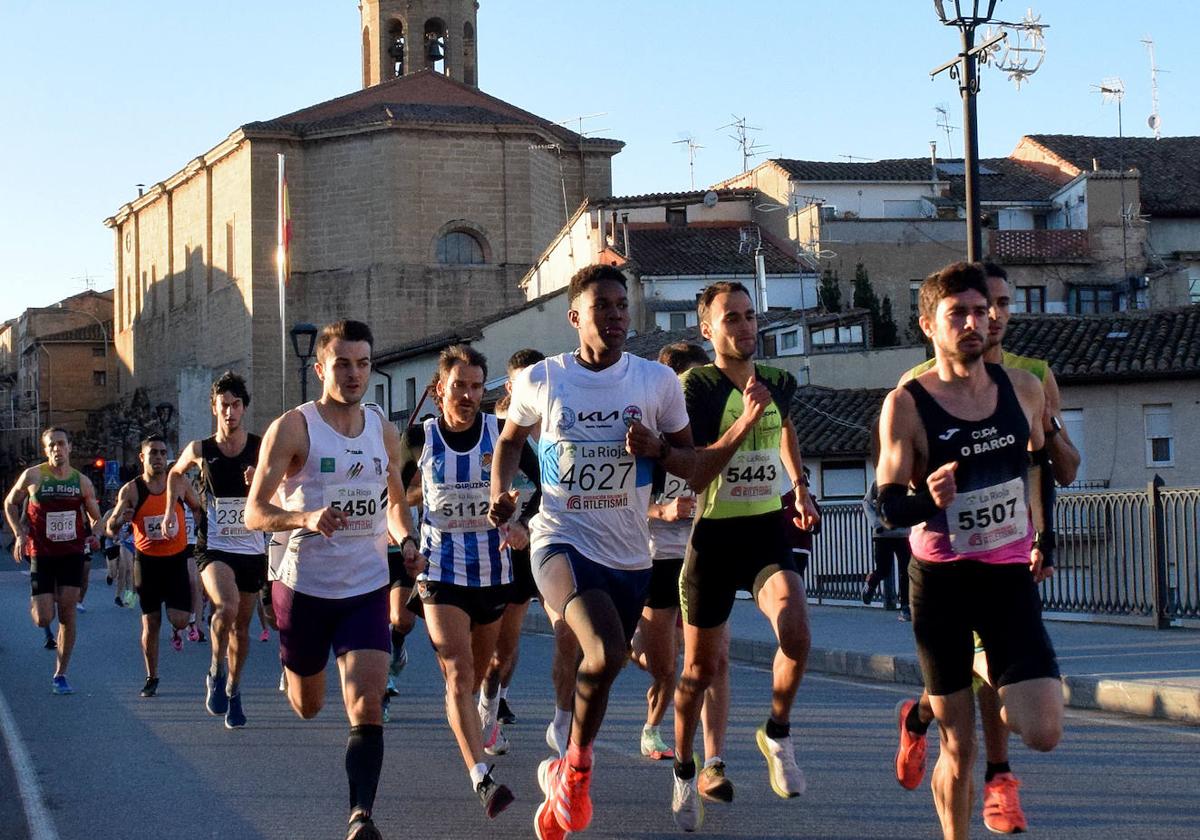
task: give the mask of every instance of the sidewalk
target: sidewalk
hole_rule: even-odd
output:
[[[1160,629],[1066,621],[1047,621],[1047,628],[1054,643],[1063,677],[1065,703],[1072,707],[1167,719],[1200,725],[1200,630]],[[809,671],[918,686],[922,685],[910,624],[897,621],[897,613],[875,608],[809,604],[813,642]],[[769,624],[749,601],[737,601],[730,619],[732,660],[770,666],[776,646]],[[534,604],[526,619],[526,631],[549,632],[548,622],[540,607]]]

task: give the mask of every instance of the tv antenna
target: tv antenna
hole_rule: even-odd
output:
[[[74,280],[81,281],[87,291],[95,291],[96,280],[85,267],[85,271],[83,275],[72,278]]]
[[[688,135],[686,138],[672,142],[676,145],[681,144],[686,144],[688,149],[691,189],[695,191],[695,181],[694,168],[697,151],[705,147],[696,142],[693,135]]]
[[[851,154],[840,154],[837,156],[846,160],[851,163],[858,161],[869,161],[872,159],[868,157],[858,156]]]
[[[933,108],[939,116],[936,125],[940,129],[945,133],[947,140],[947,152],[952,155],[953,149],[952,136],[952,132],[960,130],[960,127],[953,125],[950,121],[948,108],[946,103],[941,103]]]
[[[1002,33],[1008,35],[1002,48],[996,47],[1000,52],[999,57],[992,62],[997,69],[1007,74],[1018,90],[1043,64],[1046,52],[1044,32],[1050,26],[1042,23],[1040,15],[1035,15],[1031,7],[1023,19],[1017,22],[998,22],[998,29],[988,29],[987,37]]]
[[[1123,139],[1122,108],[1122,104],[1125,93],[1125,84],[1119,77],[1109,77],[1097,85],[1091,85],[1092,89],[1101,94],[1104,103],[1116,102],[1118,111],[1118,137]]]
[[[1118,143],[1119,154],[1120,190],[1122,225],[1122,244],[1124,277],[1129,278],[1128,257],[1128,229],[1130,225],[1130,209],[1126,204],[1124,149],[1123,141]],[[1118,77],[1111,77],[1091,87],[1101,94],[1104,102],[1116,101],[1118,112],[1118,134],[1119,140],[1123,140],[1122,109],[1122,104],[1125,93],[1125,87],[1123,81]]]
[[[1154,43],[1151,37],[1147,36],[1140,41],[1148,50],[1151,67],[1152,111],[1147,123],[1153,132],[1156,140],[1161,139],[1161,121],[1159,110],[1157,75],[1159,71],[1155,61]]]
[[[733,122],[720,127],[716,130],[734,129],[734,133],[729,136],[741,147],[743,162],[743,172],[749,171],[749,163],[750,159],[766,152],[768,147],[760,145],[748,134],[753,131],[762,131],[760,127],[751,126],[747,124],[746,118],[733,115]]]
[[[573,129],[581,138],[585,138],[596,133],[610,129],[604,128],[584,130],[583,125],[585,120],[595,119],[600,117],[607,116],[609,112],[599,112],[597,113],[570,117],[556,123],[558,125],[569,128],[574,124],[575,128]]]

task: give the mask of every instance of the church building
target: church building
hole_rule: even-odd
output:
[[[282,344],[276,262],[277,236],[278,154],[284,154],[292,228],[284,330],[299,322],[323,323],[340,318],[364,319],[373,329],[380,349],[466,323],[526,300],[518,283],[562,227],[566,209],[611,193],[611,159],[624,146],[620,141],[585,137],[479,90],[477,3],[473,0],[360,0],[363,89],[271,119],[248,123],[124,205],[104,222],[114,233],[116,277],[115,330],[120,394],[144,388],[151,401],[175,404],[180,441],[211,433],[207,393],[212,380],[227,368],[246,374],[254,397],[248,426],[261,431],[269,419],[301,399],[296,357]],[[320,387],[310,372],[308,396]]]

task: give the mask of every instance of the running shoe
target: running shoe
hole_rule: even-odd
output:
[[[879,584],[873,574],[867,576],[861,590],[861,598],[864,605],[870,605],[875,596]]]
[[[509,742],[498,723],[493,724],[490,736],[485,740],[484,747],[484,751],[487,755],[494,756],[503,755],[507,753],[509,746]]]
[[[912,733],[906,726],[907,716],[918,701],[910,699],[899,702],[896,709],[899,743],[895,757],[895,772],[898,783],[905,789],[914,790],[920,785],[924,777],[926,769],[927,735]]]
[[[382,699],[381,709],[382,711],[382,723],[390,723],[390,704],[391,698],[386,692]]]
[[[54,650],[58,647],[57,642],[52,631],[48,628],[43,628],[44,632],[44,641],[43,648],[49,650]]]
[[[563,746],[560,746],[559,736],[552,720],[547,726],[545,738],[546,743],[550,750],[558,756],[561,757],[565,755],[565,749],[566,735],[562,740]]]
[[[270,631],[264,627],[261,632],[259,636],[259,642],[268,642],[270,639]]]
[[[1021,782],[1011,773],[999,773],[994,776],[992,781],[985,783],[983,801],[983,819],[986,828],[993,833],[1000,834],[1025,833],[1028,829],[1028,824],[1020,804],[1018,790]]]
[[[643,728],[640,740],[640,751],[643,756],[655,761],[670,759],[674,759],[674,753],[672,748],[664,742],[657,726],[652,727],[648,726]]]
[[[691,779],[681,779],[672,771],[673,784],[672,807],[673,818],[678,828],[686,832],[693,832],[699,829],[703,822],[704,812],[703,803],[697,788],[697,778],[694,774]]]
[[[159,678],[155,677],[147,677],[145,684],[140,692],[140,697],[147,698],[155,697],[159,683]]]
[[[385,696],[388,698],[398,696],[399,692],[395,677],[389,674],[387,681]]]
[[[122,598],[125,606],[128,607],[132,607],[134,600],[135,595],[133,591],[128,589],[124,591]]]
[[[382,840],[382,836],[369,815],[361,812],[357,812],[350,817],[346,840]]]
[[[281,692],[287,692],[287,686],[286,671],[281,670],[281,673],[279,681],[278,690]]]
[[[398,651],[393,656],[389,664],[389,673],[392,677],[397,678],[407,665],[408,661],[407,647],[401,646]]]
[[[767,762],[770,784],[775,793],[782,798],[792,798],[803,794],[806,789],[806,782],[803,772],[797,765],[791,736],[779,739],[773,739],[766,736],[765,725],[756,731],[756,740],[759,748]]]
[[[558,770],[562,760],[557,758],[547,758],[538,765],[538,781],[545,797],[535,812],[534,822],[535,836],[540,840],[563,840],[567,835],[556,817]]]
[[[194,642],[198,642],[201,640],[200,633],[194,622],[189,623],[187,633],[189,641]]]
[[[85,606],[82,602],[76,603],[76,611],[80,613],[87,613],[87,610]]]
[[[703,799],[727,804],[732,802],[734,797],[734,787],[731,781],[725,775],[725,762],[718,761],[713,764],[705,767],[700,770],[697,784],[698,792]]]
[[[227,713],[229,706],[229,699],[226,693],[226,678],[223,672],[218,671],[215,677],[211,672],[206,674],[205,678],[206,692],[205,707],[208,713],[213,716],[221,716]]]
[[[113,577],[110,575],[106,575],[106,585],[111,586],[113,582]]]
[[[178,629],[173,630],[170,642],[172,648],[177,652],[182,651],[183,647],[183,642]]]
[[[492,777],[491,772],[494,768],[490,768],[484,777],[476,787],[476,792],[488,818],[493,819],[506,809],[514,801],[515,797],[507,786],[496,783]]]
[[[242,709],[240,692],[228,695],[228,707],[225,717],[225,728],[230,730],[244,727],[246,724],[246,717]]]
[[[499,701],[497,718],[501,724],[510,725],[517,723],[517,718],[507,703],[506,698],[501,698]]]
[[[593,808],[589,792],[592,768],[581,769],[572,767],[564,758],[561,762],[561,778],[559,782],[555,813],[561,827],[567,832],[580,832],[587,829],[592,819]]]
[[[59,695],[68,695],[74,693],[74,689],[69,683],[64,675],[55,675],[52,680],[52,694]]]
[[[194,641],[198,643],[203,643],[207,641],[207,638],[203,630],[198,626],[195,627],[196,633],[196,637]]]
[[[120,594],[118,594],[113,599],[116,606],[124,608],[126,606]]]
[[[911,622],[912,620],[911,609],[907,606],[901,606],[899,612],[898,621],[903,622]]]

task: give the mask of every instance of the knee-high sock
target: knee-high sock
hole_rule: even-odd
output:
[[[351,726],[345,757],[345,765],[349,786],[350,807],[352,811],[361,810],[368,813],[372,811],[382,767],[384,751],[383,728],[379,725],[363,725]]]

